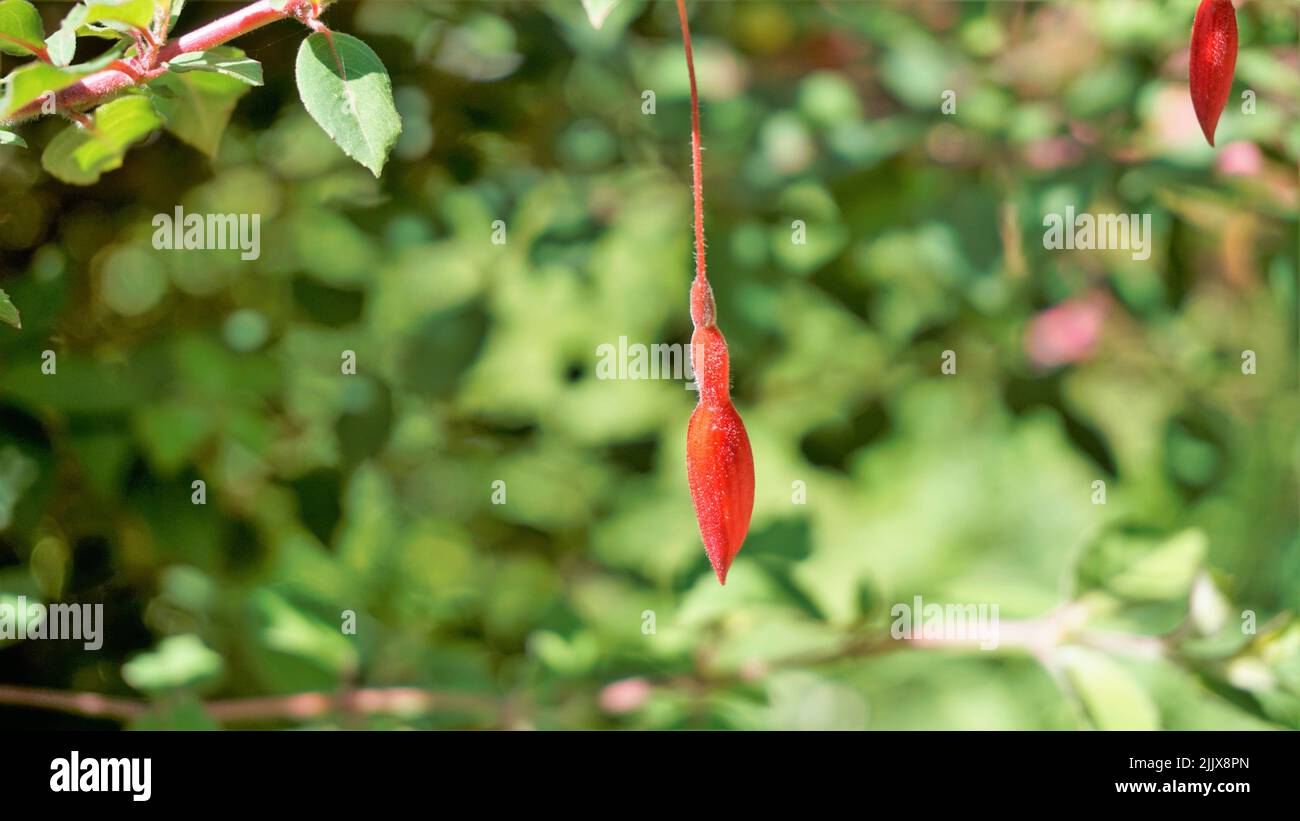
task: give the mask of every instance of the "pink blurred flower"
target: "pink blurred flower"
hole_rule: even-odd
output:
[[[599,705],[605,712],[613,714],[623,714],[637,710],[647,701],[652,691],[652,685],[644,678],[634,677],[613,682],[602,689],[598,697]]]
[[[1086,360],[1092,353],[1099,336],[1105,311],[1104,297],[1095,294],[1086,297],[1069,300],[1041,312],[1030,321],[1024,337],[1024,346],[1029,359],[1038,367],[1052,367]]]
[[[1051,170],[1077,164],[1083,157],[1085,151],[1079,143],[1068,137],[1049,137],[1035,140],[1024,147],[1023,156],[1027,165],[1037,170]]]
[[[1217,169],[1220,174],[1238,176],[1254,176],[1260,173],[1263,167],[1263,160],[1261,151],[1254,143],[1243,141],[1236,141],[1223,146],[1218,153],[1216,163]]]
[[[1171,84],[1163,85],[1158,93],[1147,124],[1159,144],[1169,147],[1184,147],[1191,143],[1203,143],[1203,139],[1186,84]],[[1185,58],[1181,65],[1187,66]]]

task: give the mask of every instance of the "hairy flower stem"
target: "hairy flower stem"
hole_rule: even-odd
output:
[[[707,283],[703,218],[701,135],[698,95],[691,40],[684,0],[676,0],[683,40],[689,80],[691,111],[692,147],[696,279]]]

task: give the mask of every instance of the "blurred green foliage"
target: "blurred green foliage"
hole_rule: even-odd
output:
[[[1300,728],[1300,530],[1297,526],[1297,222],[1300,103],[1297,8],[1287,1],[1242,4],[1237,82],[1212,150],[1198,132],[1186,91],[1186,50],[1195,0],[1064,2],[697,2],[692,16],[702,97],[709,266],[731,350],[734,394],[753,441],[758,493],[750,536],[723,588],[706,565],[686,486],[682,443],[695,396],[676,380],[597,380],[598,345],[689,341],[689,117],[686,78],[673,3],[623,0],[595,30],[578,2],[344,1],[329,9],[330,26],[364,39],[389,67],[404,131],[380,180],[346,158],[302,110],[292,80],[301,29],[281,22],[238,43],[264,65],[266,84],[241,98],[214,160],[161,134],[88,189],[65,187],[41,171],[38,152],[62,126],[45,120],[22,131],[32,150],[0,145],[0,285],[22,312],[22,331],[0,326],[0,596],[105,603],[105,647],[94,654],[71,642],[11,642],[0,649],[0,682],[148,697],[158,706],[138,727],[215,727],[198,700],[398,685],[483,696],[503,709],[314,719],[315,726],[466,727]],[[925,600],[998,603],[1005,635],[998,652],[884,647],[892,604]],[[189,213],[260,213],[262,257],[245,263],[236,251],[154,251],[152,218],[180,205]],[[1081,211],[1152,214],[1153,252],[1043,250],[1043,217],[1070,205]],[[1036,363],[1029,330],[1047,307],[1092,300],[1105,307],[1096,341],[1060,365]],[[0,722],[48,728],[87,722],[8,706]],[[191,0],[177,27],[185,31],[229,6]],[[1045,645],[1012,641],[1022,624],[1053,627]],[[42,351],[57,352],[57,375],[41,374]],[[342,352],[356,352],[357,375],[340,374]],[[48,31],[68,4],[43,3]],[[956,352],[957,374],[940,373],[943,351]],[[793,221],[805,223],[807,244],[791,243]],[[197,479],[206,482],[206,505],[190,501]]]

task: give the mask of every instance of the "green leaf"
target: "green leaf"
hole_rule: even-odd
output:
[[[592,25],[596,29],[600,29],[609,15],[621,0],[582,0],[583,7]]]
[[[12,55],[24,56],[37,54],[42,50],[45,36],[40,16],[35,7],[26,0],[0,0],[0,51]]]
[[[87,25],[99,23],[118,31],[135,29],[148,30],[154,15],[154,0],[87,0],[84,23]]]
[[[28,104],[40,98],[47,93],[56,92],[77,82],[82,77],[80,73],[59,68],[40,62],[31,62],[23,65],[13,71],[5,80],[5,93],[0,99],[0,119],[7,118]]]
[[[218,47],[206,51],[181,54],[167,63],[174,72],[208,71],[221,74],[238,79],[249,85],[258,86],[263,84],[262,66],[258,61],[247,57],[241,50],[231,47]]]
[[[85,20],[86,9],[84,5],[78,4],[72,8],[62,21],[59,30],[46,39],[46,44],[51,61],[57,66],[66,66],[70,64],[75,54],[77,32]]]
[[[186,0],[171,0],[171,5],[168,26],[168,31],[173,30],[185,5]]]
[[[21,324],[19,312],[12,303],[7,293],[0,289],[0,321],[10,325],[21,330]],[[7,132],[0,132],[2,134]]]
[[[103,173],[120,167],[125,153],[131,144],[145,137],[163,123],[148,98],[140,95],[133,95],[103,105],[96,111],[92,129],[85,129],[74,125],[57,135],[47,146],[42,156],[42,164],[49,173],[67,183],[81,185],[94,184]]]
[[[234,108],[240,98],[250,89],[243,81],[221,74],[196,72],[182,75],[165,75],[152,82],[150,86],[164,92],[155,99],[155,107],[165,120],[165,127],[183,141],[211,157],[215,155]]]
[[[248,86],[244,82],[224,74],[194,73],[173,75],[165,74],[148,85],[160,93],[152,103],[165,121],[166,129],[210,157],[215,156],[239,97],[248,94]]]
[[[0,531],[4,531],[11,523],[17,502],[38,478],[39,470],[37,463],[13,446],[6,446],[0,453]]]
[[[0,146],[5,145],[14,145],[25,148],[27,145],[20,135],[0,129]],[[4,311],[2,303],[0,306],[0,319],[2,319]],[[0,292],[1,298],[4,292]]]
[[[1115,541],[1122,543],[1125,549],[1124,557],[1130,561],[1106,580],[1106,588],[1127,598],[1141,600],[1166,600],[1180,597],[1189,593],[1209,547],[1205,534],[1199,530],[1189,529],[1180,532],[1161,542],[1154,543],[1116,537]]]
[[[401,122],[394,103],[390,78],[379,57],[362,41],[349,35],[336,33],[329,35],[318,32],[309,36],[300,47],[296,62],[296,77],[300,96],[309,114],[345,153],[379,176],[390,152],[401,132]]]
[[[146,457],[157,472],[166,475],[175,475],[211,436],[216,426],[216,418],[209,407],[189,405],[174,401],[149,403],[135,414],[133,428]]]
[[[223,662],[222,657],[206,646],[197,635],[180,635],[163,638],[155,651],[138,655],[122,665],[121,672],[127,683],[137,690],[158,691],[192,686],[214,678],[222,672]]]
[[[1159,711],[1146,689],[1126,670],[1103,654],[1080,648],[1067,648],[1064,665],[1066,673],[1094,725],[1100,730],[1160,730]]]
[[[356,647],[341,631],[338,625],[325,622],[276,593],[264,589],[251,594],[250,603],[256,615],[258,640],[267,650],[297,657],[305,663],[337,673],[349,673],[355,670],[358,662]]]

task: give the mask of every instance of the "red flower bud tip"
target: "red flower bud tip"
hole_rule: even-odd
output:
[[[1190,51],[1189,86],[1194,109],[1203,132],[1210,145],[1214,146],[1214,134],[1231,89],[1238,47],[1238,36],[1235,11],[1231,0],[1202,0],[1194,18]]]
[[[699,402],[690,420],[687,438],[687,463],[688,481],[705,549],[719,582],[725,584],[727,574],[746,537],[753,507],[755,482],[752,451],[745,428],[729,397],[729,370],[726,343],[716,325],[710,324],[696,329],[692,339],[692,360],[699,392]]]

